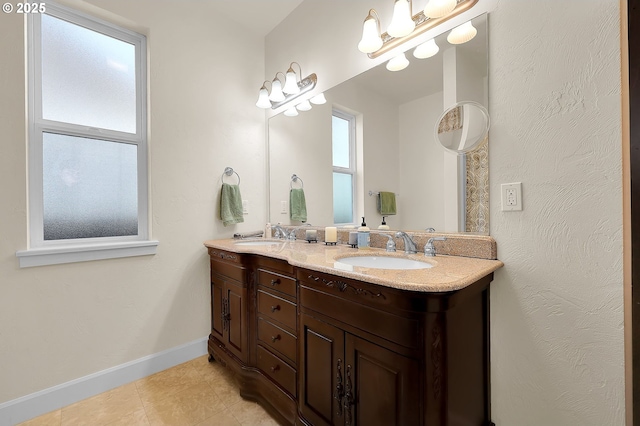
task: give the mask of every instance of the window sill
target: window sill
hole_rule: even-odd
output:
[[[16,256],[19,260],[20,268],[49,265],[116,258],[150,255],[155,255],[159,241],[149,240],[151,241],[138,241],[69,246],[52,248],[48,247],[17,251]]]

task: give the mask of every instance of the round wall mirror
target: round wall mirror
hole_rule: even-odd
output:
[[[464,153],[472,150],[478,146],[485,138],[488,132],[490,125],[490,119],[487,109],[479,103],[470,101],[463,101],[456,104],[444,112],[436,123],[435,130],[435,136],[445,149],[459,153]]]

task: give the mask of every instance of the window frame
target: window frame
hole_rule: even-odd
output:
[[[332,108],[332,118],[335,116],[348,122],[349,132],[349,168],[335,166],[332,159],[332,169],[333,173],[349,174],[352,178],[351,180],[352,186],[351,190],[352,196],[352,215],[351,222],[337,223],[333,223],[339,225],[347,225],[356,223],[357,211],[356,212],[357,205],[356,192],[357,185],[356,181],[357,177],[356,144],[356,116],[347,112],[336,108]],[[334,208],[334,222],[335,222],[335,206]]]
[[[145,36],[75,10],[48,1],[46,13],[52,16],[131,44],[135,46],[136,112],[136,134],[44,119],[42,113],[42,47],[41,43],[42,27],[40,14],[28,14],[27,21],[28,118],[28,204],[29,244],[27,250],[17,252],[21,267],[121,257],[155,254],[158,242],[149,239],[148,153],[147,132],[147,45]],[[52,133],[119,143],[137,145],[137,171],[138,227],[137,235],[127,236],[84,238],[61,240],[44,240],[43,178],[43,133]]]

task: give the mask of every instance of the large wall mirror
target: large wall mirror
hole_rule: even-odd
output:
[[[360,216],[365,216],[369,227],[375,229],[382,223],[382,216],[378,211],[378,192],[395,193],[396,214],[386,217],[389,228],[418,231],[433,228],[438,232],[468,232],[488,234],[488,137],[472,151],[460,155],[444,148],[437,140],[434,128],[445,110],[461,101],[473,101],[488,108],[487,72],[488,68],[486,14],[471,21],[478,31],[475,38],[464,44],[455,46],[448,43],[445,34],[435,39],[440,51],[429,59],[416,59],[411,51],[405,53],[411,64],[402,71],[390,72],[383,63],[325,92],[326,103],[292,117],[281,114],[270,118],[268,123],[269,187],[269,219],[272,223],[301,224],[289,219],[289,189],[303,187],[307,205],[307,222],[316,226],[339,224],[359,224]],[[292,182],[293,174],[300,178]]]

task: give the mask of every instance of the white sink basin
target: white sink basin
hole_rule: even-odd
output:
[[[245,246],[266,246],[279,245],[283,243],[282,241],[257,240],[253,241],[240,241],[234,242],[234,245]]]
[[[354,256],[337,259],[336,262],[337,263],[360,267],[380,269],[408,270],[415,269],[427,269],[433,267],[433,265],[427,262],[405,258],[382,256]]]

